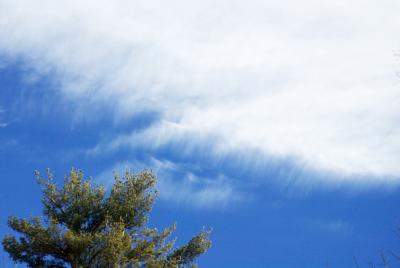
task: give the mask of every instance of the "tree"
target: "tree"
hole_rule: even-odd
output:
[[[155,229],[146,227],[148,216],[157,195],[155,188],[156,178],[152,171],[145,170],[139,173],[126,172],[124,177],[115,176],[114,184],[108,193],[103,186],[93,185],[89,180],[84,178],[84,172],[72,169],[69,175],[65,177],[63,186],[59,187],[54,183],[52,174],[49,170],[45,179],[37,171],[35,174],[43,192],[44,216],[27,219],[9,218],[8,223],[11,228],[21,234],[19,238],[12,235],[6,236],[3,240],[3,247],[15,262],[24,262],[30,267],[44,267],[53,268],[70,267],[74,268],[99,267],[184,267],[192,265],[194,260],[208,249],[212,245],[209,236],[210,232],[203,229],[200,233],[195,236],[185,245],[173,250],[174,241],[166,241],[175,229],[175,224],[159,232]]]

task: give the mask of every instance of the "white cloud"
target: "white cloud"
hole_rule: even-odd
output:
[[[144,161],[126,162],[118,163],[104,171],[96,177],[96,181],[100,182],[110,187],[113,173],[122,174],[127,170],[134,172],[140,171],[146,168],[151,168],[157,176],[157,188],[160,194],[160,199],[166,201],[193,208],[200,208],[217,209],[224,208],[243,200],[239,191],[232,186],[232,181],[222,175],[214,177],[199,177],[186,167],[184,167],[179,164],[164,160],[160,160],[152,157],[149,161]],[[245,201],[248,201],[252,198],[248,197]]]
[[[0,0],[0,52],[27,57],[40,73],[52,68],[58,72],[63,86],[61,90],[66,98],[87,106],[87,110],[104,105],[112,107],[116,116],[126,118],[142,110],[155,110],[161,113],[163,121],[152,130],[158,143],[169,142],[181,134],[208,137],[218,137],[214,150],[219,152],[238,151],[257,148],[269,155],[297,157],[315,169],[332,171],[345,174],[363,174],[400,177],[400,127],[397,120],[400,114],[400,85],[395,75],[397,61],[392,52],[400,48],[400,19],[396,11],[400,8],[400,3],[394,0],[374,1],[283,1],[194,1],[84,1],[55,1]]]
[[[4,128],[8,126],[8,123],[4,121],[3,116],[3,115],[5,111],[5,110],[0,107],[0,128]],[[1,69],[1,65],[0,67]]]
[[[338,237],[336,236],[350,236],[354,232],[355,226],[350,222],[345,221],[341,219],[326,220],[316,219],[309,219],[304,221],[304,223],[315,230],[319,230],[324,232],[328,234],[335,235],[337,239]]]

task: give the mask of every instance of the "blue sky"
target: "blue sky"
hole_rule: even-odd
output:
[[[400,219],[397,207],[400,200],[400,128],[398,124],[400,95],[399,62],[397,52],[400,48],[398,2],[390,0],[365,2],[356,0],[349,3],[334,1],[230,1],[124,1],[48,1],[0,0],[0,212],[0,236],[10,233],[5,221],[9,215],[32,216],[41,214],[40,191],[33,177],[33,171],[51,168],[60,182],[71,167],[81,168],[98,183],[111,184],[113,171],[153,169],[159,178],[160,197],[151,215],[150,226],[164,227],[177,221],[178,244],[183,243],[204,226],[212,226],[213,248],[198,261],[202,267],[327,267],[352,267],[354,255],[365,268],[370,260],[377,261],[380,252],[400,251],[400,242],[396,232]]]

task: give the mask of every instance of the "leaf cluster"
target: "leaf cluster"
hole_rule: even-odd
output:
[[[64,179],[63,187],[58,187],[54,182],[52,173],[48,171],[45,179],[36,171],[36,177],[43,191],[42,201],[44,208],[42,218],[21,219],[10,217],[8,223],[13,230],[20,233],[19,237],[8,235],[3,240],[3,246],[14,261],[27,263],[29,267],[71,267],[75,268],[82,267],[181,267],[192,265],[194,260],[208,249],[212,245],[209,236],[210,232],[203,229],[185,245],[173,250],[175,240],[166,241],[176,228],[175,224],[159,232],[155,229],[147,228],[148,215],[157,196],[155,188],[156,178],[152,171],[146,170],[139,173],[126,172],[123,178],[116,176],[111,190],[107,192],[103,186],[93,185],[90,180],[84,178],[84,173],[79,170],[72,169]]]

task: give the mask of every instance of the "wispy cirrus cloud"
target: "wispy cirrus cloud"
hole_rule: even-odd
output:
[[[353,223],[351,222],[346,221],[342,219],[324,220],[319,219],[319,220],[316,219],[312,220],[309,219],[305,221],[305,224],[309,226],[309,227],[333,236],[338,237],[350,236],[353,234],[355,227]]]
[[[4,111],[5,113],[4,108],[3,110],[0,106],[0,128],[4,128],[8,126],[8,123],[4,120],[3,116],[4,118]]]
[[[277,157],[293,156],[312,169],[329,171],[344,175],[350,181],[353,175],[366,174],[398,180],[400,172],[400,128],[397,123],[399,113],[400,86],[394,73],[397,67],[393,51],[400,48],[400,39],[395,35],[399,30],[400,21],[396,11],[400,4],[393,0],[374,2],[354,1],[344,4],[331,0],[322,2],[311,0],[299,2],[288,0],[279,2],[252,0],[245,3],[238,1],[148,1],[144,3],[137,1],[62,1],[57,3],[47,0],[40,1],[40,9],[35,8],[38,4],[23,0],[2,0],[0,4],[0,51],[5,54],[25,57],[40,73],[50,69],[58,74],[64,98],[86,109],[88,116],[96,116],[92,107],[108,107],[117,118],[128,118],[142,111],[157,111],[162,120],[144,132],[152,135],[139,134],[132,137],[131,143],[141,140],[155,146],[175,140],[183,133],[187,138],[213,140],[212,149],[221,152],[241,152],[256,149]],[[111,147],[130,140],[127,135],[110,141]]]
[[[134,172],[140,171],[146,168],[152,169],[157,176],[157,187],[160,192],[160,198],[162,200],[174,203],[178,205],[194,208],[219,209],[226,208],[243,201],[247,202],[251,200],[250,195],[244,199],[240,190],[239,191],[230,179],[221,174],[216,176],[212,175],[200,176],[195,174],[195,170],[178,163],[174,163],[167,160],[161,160],[153,157],[145,161],[136,161],[116,163],[111,167],[106,169],[96,176],[96,180],[107,185],[111,184],[112,173],[121,175],[128,170]]]

